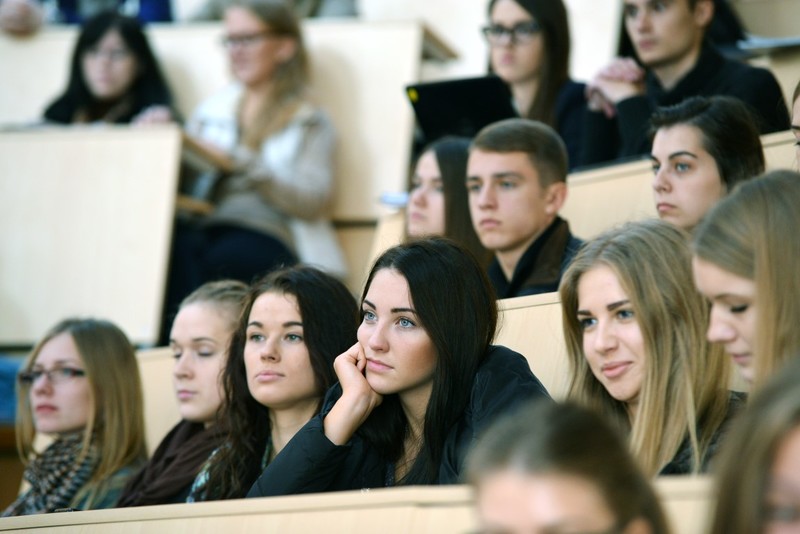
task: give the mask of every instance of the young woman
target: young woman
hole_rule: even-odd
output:
[[[571,403],[562,404],[536,403],[513,413],[490,427],[476,445],[468,460],[468,480],[476,490],[476,508],[483,532],[518,534],[537,532],[597,532],[625,534],[667,534],[669,530],[662,510],[655,493],[629,453],[623,439],[597,414]]]
[[[764,172],[765,160],[755,119],[747,106],[736,98],[724,96],[692,97],[677,105],[658,109],[651,119],[653,138],[651,158],[654,172],[654,199],[659,217],[688,231],[692,230],[713,205],[730,192],[738,184]]]
[[[240,320],[232,339],[223,377],[226,405],[221,415],[229,428],[225,442],[213,455],[196,480],[189,501],[224,499],[244,497],[253,482],[298,430],[318,412],[324,393],[334,382],[333,357],[351,345],[356,333],[358,312],[355,300],[343,284],[331,276],[311,267],[297,267],[275,271],[254,285],[247,295]]]
[[[720,454],[716,480],[717,500],[710,534],[787,534],[796,533],[800,524],[798,509],[798,489],[800,485],[800,360],[796,354],[794,359],[755,394],[742,415],[736,422]]]
[[[570,168],[575,167],[579,162],[585,105],[584,86],[569,79],[570,36],[567,12],[562,0],[489,0],[489,24],[482,29],[490,48],[490,69],[510,86],[513,98],[521,117],[542,121],[555,129],[563,139],[567,147]]]
[[[210,198],[215,210],[203,219],[189,223],[179,220],[174,241],[169,296],[170,302],[179,302],[185,294],[206,281],[221,278],[232,278],[248,283],[272,269],[299,261],[322,266],[336,274],[343,274],[344,268],[336,259],[339,249],[330,223],[324,216],[332,198],[334,130],[328,116],[311,102],[308,92],[308,63],[299,24],[287,3],[274,0],[242,0],[229,3],[224,16],[224,42],[235,83],[201,104],[188,123],[187,130],[211,151],[220,152],[234,161],[234,172],[217,183]]]
[[[124,333],[109,322],[91,319],[69,319],[58,324],[45,335],[27,359],[19,375],[16,430],[18,450],[26,466],[24,477],[31,487],[3,512],[3,516],[10,516],[52,512],[64,508],[83,510],[114,507],[127,480],[146,462],[141,384],[133,348]],[[34,438],[39,433],[53,436],[54,442],[42,452],[34,451]]]
[[[738,367],[743,378],[757,387],[776,370],[777,366],[800,349],[800,268],[800,241],[791,234],[800,224],[800,174],[790,171],[772,171],[740,186],[712,209],[695,231],[693,243],[693,268],[696,287],[712,302],[708,338],[724,347]]]
[[[604,233],[584,245],[565,274],[560,287],[564,329],[571,370],[569,397],[609,417],[628,435],[631,451],[646,475],[695,473],[705,471],[716,449],[726,422],[742,401],[742,395],[728,393],[729,363],[718,348],[708,343],[704,336],[708,319],[708,308],[704,300],[692,287],[691,259],[685,232],[661,221],[652,220],[628,224]]]
[[[128,484],[116,506],[123,507],[185,502],[196,476],[213,451],[221,444],[224,436],[224,425],[217,424],[217,414],[223,402],[221,374],[225,366],[230,339],[237,325],[248,287],[243,282],[224,280],[204,284],[184,300],[174,321],[170,337],[170,345],[175,355],[173,380],[182,421],[172,429],[162,441],[145,467]]]
[[[140,24],[136,19],[110,11],[100,13],[87,21],[81,31],[71,59],[70,76],[66,90],[43,112],[46,121],[65,124],[98,122],[117,123],[147,123],[168,122],[174,120],[171,93]]]
[[[328,392],[321,414],[310,421],[266,469],[247,496],[262,496],[400,485],[457,483],[462,470],[466,453],[479,432],[507,407],[531,397],[548,398],[545,389],[532,373],[524,357],[503,347],[491,347],[497,321],[496,300],[484,271],[469,252],[445,238],[428,238],[393,247],[379,257],[368,276],[361,302],[362,322],[358,329],[358,342],[336,358],[334,367],[340,383]]]
[[[466,180],[466,169],[469,153],[470,139],[455,137],[445,137],[429,145],[422,153],[417,161],[411,181],[411,187],[406,214],[406,228],[408,237],[414,238],[435,235],[448,237],[461,244],[487,265],[492,256],[482,245],[472,225],[467,195]]]

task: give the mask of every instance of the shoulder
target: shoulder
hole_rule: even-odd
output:
[[[572,80],[568,80],[560,87],[557,98],[557,106],[581,104],[585,101],[585,92],[586,84]]]
[[[530,397],[549,397],[547,391],[538,379],[532,372],[526,358],[517,352],[500,345],[491,345],[484,360],[477,371],[472,390],[472,404],[474,409],[488,408],[495,409],[498,403],[506,403],[514,398],[520,400]]]

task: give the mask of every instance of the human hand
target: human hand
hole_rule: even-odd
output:
[[[601,70],[587,86],[586,93],[589,109],[593,111],[602,111],[607,117],[612,118],[616,113],[616,104],[625,99],[645,93],[644,81],[646,72],[631,58],[617,58]]]
[[[163,124],[174,122],[171,110],[167,106],[161,105],[155,105],[148,107],[138,114],[132,119],[131,124],[138,126],[142,125]]]
[[[39,5],[35,2],[31,0],[0,0],[0,29],[13,35],[20,36],[30,35],[38,30],[42,23],[43,13]]]

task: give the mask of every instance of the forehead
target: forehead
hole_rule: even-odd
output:
[[[677,124],[672,126],[659,128],[653,140],[653,152],[664,152],[667,154],[683,150],[689,151],[696,154],[699,152],[706,152],[704,144],[704,137],[702,131],[698,128],[694,126],[685,124]]]
[[[284,293],[269,291],[258,296],[254,302],[249,315],[250,320],[257,320],[262,323],[268,319],[276,319],[280,322],[286,322],[290,320],[301,322],[301,315],[296,297],[289,293]]]
[[[82,363],[82,359],[72,336],[69,333],[63,332],[58,334],[43,344],[33,363],[35,365],[46,366],[52,366],[58,364],[78,364]]]
[[[255,13],[244,7],[240,6],[234,6],[226,9],[224,15],[224,23],[227,30],[230,31],[234,30],[243,32],[248,31],[262,31],[268,27]]]
[[[624,6],[628,6],[639,7],[639,8],[644,7],[658,3],[664,4],[668,7],[676,7],[690,9],[690,0],[624,0]]]
[[[490,177],[497,174],[515,173],[524,178],[528,178],[538,182],[539,178],[539,174],[530,157],[526,152],[497,152],[485,151],[477,148],[470,151],[468,162],[468,175],[478,177]]]
[[[373,277],[365,296],[365,300],[370,301],[373,305],[378,306],[384,305],[392,308],[409,307],[413,307],[410,292],[410,288],[406,279],[399,271],[391,268],[383,268],[376,272]]]
[[[492,7],[490,16],[492,20],[500,22],[505,21],[526,21],[532,19],[532,15],[524,8],[520,4],[513,0],[498,0]]]
[[[598,264],[589,269],[582,274],[579,279],[577,289],[579,303],[600,300],[604,304],[610,302],[628,299],[628,295],[622,284],[618,275],[612,268],[604,264]]]

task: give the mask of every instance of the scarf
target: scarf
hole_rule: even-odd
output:
[[[58,509],[69,507],[77,493],[88,483],[99,462],[99,455],[96,447],[92,444],[80,463],[76,461],[82,451],[83,432],[76,432],[60,437],[41,454],[28,464],[24,472],[24,478],[30,485],[30,489],[23,494],[2,513],[3,517],[53,512]]]
[[[183,501],[198,473],[211,454],[222,442],[224,433],[218,424],[206,429],[202,423],[194,423],[184,420],[174,427],[161,442],[148,463],[126,486],[117,504],[118,507],[124,507],[174,503]]]

